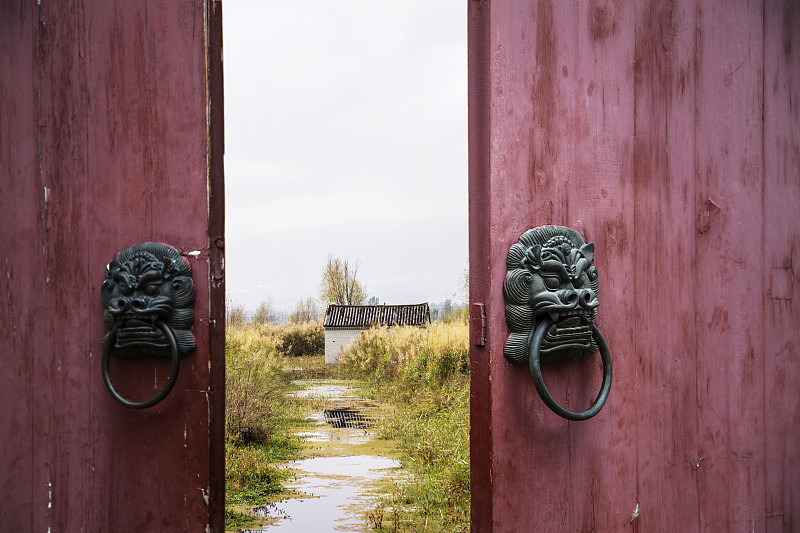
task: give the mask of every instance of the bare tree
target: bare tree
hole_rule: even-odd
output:
[[[452,299],[447,298],[442,306],[440,310],[440,316],[439,314],[440,320],[445,322],[449,322],[453,311]]]
[[[226,294],[226,324],[232,326],[242,326],[245,322],[245,311],[244,306],[236,302],[230,294]]]
[[[310,297],[305,300],[301,299],[297,302],[295,310],[290,316],[290,322],[297,323],[318,322],[320,318],[320,311],[315,299]]]
[[[324,269],[320,289],[321,301],[326,304],[351,305],[363,305],[367,299],[367,293],[365,287],[357,280],[358,262],[350,263],[349,259],[334,258],[331,253]]]
[[[260,303],[256,309],[253,320],[256,324],[275,323],[276,321],[277,315],[275,307],[273,303],[272,297],[268,297]]]
[[[469,302],[469,286],[470,278],[469,265],[468,263],[461,275],[459,281],[461,285],[461,296],[464,301]]]

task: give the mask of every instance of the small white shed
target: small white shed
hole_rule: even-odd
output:
[[[334,364],[338,362],[340,354],[365,330],[376,326],[388,326],[405,325],[422,326],[430,322],[430,310],[427,302],[419,304],[407,305],[366,305],[362,306],[348,305],[328,305],[324,319],[325,341],[325,364]]]

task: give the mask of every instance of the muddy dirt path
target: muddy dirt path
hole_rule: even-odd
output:
[[[310,380],[299,382],[301,389],[295,394],[310,399],[315,408],[309,418],[315,426],[296,430],[306,440],[305,459],[288,463],[287,467],[297,472],[296,478],[287,487],[302,495],[254,509],[256,514],[267,519],[266,525],[248,532],[288,533],[335,532],[365,532],[370,530],[370,520],[367,514],[373,508],[376,498],[385,493],[400,473],[400,463],[396,460],[395,442],[374,439],[372,423],[380,414],[378,405],[357,397],[346,381]]]

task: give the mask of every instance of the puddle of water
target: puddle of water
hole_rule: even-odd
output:
[[[332,432],[329,427],[323,427],[314,430],[298,432],[297,435],[303,437],[306,442],[315,443],[333,443],[341,445],[358,445],[367,443],[372,440],[372,436],[364,430],[356,429],[342,429],[336,432]]]
[[[358,456],[328,457],[321,457],[296,461],[289,464],[290,467],[310,473],[329,476],[333,475],[371,480],[380,479],[386,475],[386,470],[396,468],[400,466],[398,461],[389,458],[376,456],[362,455]]]
[[[299,397],[322,399],[324,403],[320,410],[308,415],[307,419],[316,423],[318,427],[310,430],[302,430],[295,433],[310,443],[332,443],[343,446],[364,444],[372,440],[372,436],[367,430],[373,425],[373,419],[367,412],[375,412],[379,406],[375,402],[363,399],[355,395],[350,386],[335,383],[311,384],[314,382],[294,382],[307,387],[294,393]],[[342,449],[335,455],[342,455]]]
[[[304,398],[337,399],[348,399],[356,397],[351,386],[332,383],[326,383],[324,384],[313,385],[301,390],[294,392],[297,397]],[[300,385],[306,384],[301,381],[296,381],[292,383]]]
[[[299,472],[297,480],[290,488],[311,496],[306,498],[291,499],[252,510],[260,516],[279,517],[277,522],[254,531],[276,533],[331,531],[366,531],[366,521],[363,512],[381,491],[382,483],[391,478],[400,465],[398,461],[384,457],[362,455],[338,457],[321,457],[291,462],[289,466]]]
[[[250,510],[257,516],[276,520],[260,529],[247,530],[250,533],[262,532],[277,533],[308,532],[364,532],[368,527],[365,512],[373,507],[376,497],[385,492],[391,481],[401,475],[400,464],[398,460],[370,454],[378,452],[389,444],[382,440],[380,446],[370,444],[372,437],[368,430],[379,408],[376,403],[358,398],[347,384],[310,382],[294,382],[305,388],[294,393],[297,397],[321,400],[318,410],[307,418],[316,422],[316,427],[301,429],[296,433],[312,444],[306,451],[312,458],[291,462],[286,465],[297,472],[296,480],[286,488],[308,496],[284,500]]]

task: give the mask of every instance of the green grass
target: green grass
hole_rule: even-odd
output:
[[[424,329],[412,328],[377,329],[365,333],[349,353],[342,356],[342,371],[351,377],[365,381],[364,395],[392,404],[393,416],[380,419],[378,427],[378,437],[400,441],[403,454],[401,460],[409,476],[397,484],[392,494],[377,505],[368,517],[374,528],[378,521],[384,531],[469,532],[470,497],[469,470],[469,370],[468,329],[464,323],[437,324]]]
[[[252,528],[260,525],[261,521],[253,515],[249,513],[238,511],[229,507],[226,507],[225,516],[225,531],[239,531],[243,529]]]
[[[229,441],[226,445],[226,504],[258,505],[265,502],[270,496],[282,493],[284,489],[282,484],[289,478],[289,473],[284,469],[275,466],[285,461],[296,458],[299,450],[299,444],[292,442],[264,444],[258,444],[242,446],[236,445]]]
[[[291,428],[305,424],[303,400],[289,394],[293,389],[291,382],[297,372],[296,368],[311,367],[319,363],[320,354],[306,357],[288,356],[283,351],[286,347],[278,327],[256,326],[229,327],[226,336],[226,529],[232,531],[258,524],[258,519],[243,511],[242,506],[257,506],[268,502],[278,495],[285,493],[284,484],[291,474],[280,466],[285,462],[299,457],[302,446],[300,438],[294,435]]]
[[[285,493],[284,484],[290,475],[280,464],[299,457],[302,445],[291,429],[307,424],[303,416],[309,401],[291,396],[292,380],[340,377],[359,380],[364,395],[389,404],[392,415],[381,418],[376,428],[379,438],[401,441],[403,466],[409,475],[396,485],[389,496],[378,502],[365,518],[373,529],[388,531],[465,532],[469,530],[470,497],[469,476],[469,367],[468,328],[464,323],[436,323],[424,328],[380,328],[365,332],[352,350],[342,356],[340,365],[326,368],[322,354],[288,355],[289,346],[305,345],[306,341],[284,334],[278,326],[229,327],[226,340],[226,530],[236,531],[257,525],[259,520],[244,512],[245,507],[264,504]],[[309,327],[309,335],[315,339],[317,334]]]
[[[413,513],[405,512],[403,517],[409,524],[408,531],[440,531],[453,532],[469,530],[470,495],[469,473],[469,389],[465,382],[454,380],[440,390],[418,389],[411,391],[400,389],[385,395],[396,405],[396,416],[382,420],[379,428],[381,437],[400,441],[403,454],[401,460],[405,468],[411,475],[408,480],[398,485],[392,497],[385,503],[388,508],[415,509]]]

